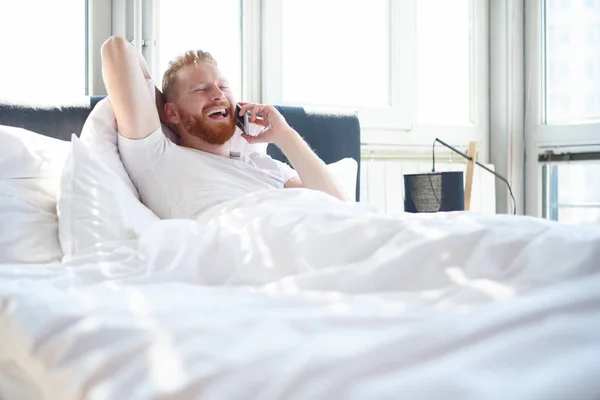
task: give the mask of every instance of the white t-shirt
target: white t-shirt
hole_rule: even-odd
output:
[[[245,195],[255,191],[272,188],[283,188],[285,183],[290,179],[298,176],[296,172],[286,164],[273,159],[268,155],[259,153],[243,154],[232,152],[229,158],[177,145],[170,141],[159,128],[144,139],[132,140],[119,135],[118,142],[120,155],[127,170],[140,195],[141,201],[161,219],[178,218],[195,218],[210,207]]]

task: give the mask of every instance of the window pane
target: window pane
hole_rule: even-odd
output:
[[[559,205],[564,204],[588,204],[597,203],[600,207],[600,163],[582,163],[575,163],[558,165],[558,197]]]
[[[417,0],[417,7],[417,117],[420,122],[436,124],[469,124],[471,120],[472,43],[471,36],[471,0]]]
[[[546,100],[546,119],[547,123],[581,122],[586,120],[600,118],[600,1],[596,0],[547,0],[545,16]]]
[[[390,102],[389,53],[390,43],[389,14],[389,0],[284,0],[282,14],[282,93],[283,101],[287,103],[350,106],[388,106]]]
[[[206,0],[169,0],[160,2],[158,46],[159,60],[159,76],[155,77],[157,86],[162,87],[162,76],[167,68],[170,61],[179,54],[189,50],[201,49],[210,53],[217,61],[220,70],[228,80],[235,94],[239,97],[241,93],[241,23],[240,0],[222,0],[218,1]]]
[[[600,207],[588,208],[578,208],[560,207],[558,214],[559,222],[571,225],[596,226],[600,226]]]
[[[21,0],[17,1],[5,1],[0,4],[0,52],[3,58],[0,67],[0,97],[42,100],[85,95],[85,28],[86,24],[85,1],[75,0],[50,1],[46,0]]]
[[[550,210],[549,217],[563,223],[582,225],[600,225],[600,163],[584,162],[573,163],[544,166],[549,176],[549,188],[546,201]]]

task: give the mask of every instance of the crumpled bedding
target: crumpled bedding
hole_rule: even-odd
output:
[[[466,212],[384,215],[363,204],[344,204],[322,193],[303,189],[261,191],[211,209],[196,220],[171,220],[154,223],[138,240],[105,244],[60,266],[0,266],[0,360],[13,360],[28,376],[44,399],[159,399],[228,398],[291,399],[343,398],[348,399],[599,399],[600,392],[600,229],[564,226],[540,219],[502,215],[486,216]]]

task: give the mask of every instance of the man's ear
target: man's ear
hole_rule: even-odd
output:
[[[165,115],[169,122],[172,124],[176,125],[180,123],[180,119],[176,111],[176,105],[172,103],[168,102],[169,103],[165,103],[164,108]]]

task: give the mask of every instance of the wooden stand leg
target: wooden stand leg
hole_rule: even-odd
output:
[[[467,155],[473,159],[467,162],[466,172],[465,189],[465,203],[464,207],[468,212],[470,209],[472,193],[473,180],[473,176],[475,163],[477,152],[477,142],[471,141],[468,148]]]

